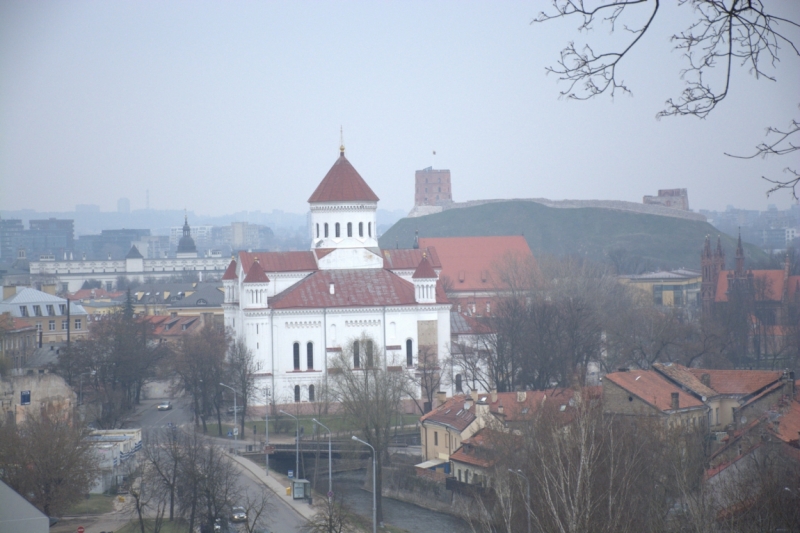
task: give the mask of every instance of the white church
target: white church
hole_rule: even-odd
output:
[[[272,390],[271,401],[275,403],[315,402],[321,384],[326,382],[330,359],[346,348],[359,355],[354,366],[367,365],[369,347],[360,345],[360,339],[369,338],[386,352],[385,364],[413,373],[421,349],[427,354],[447,355],[450,337],[450,305],[439,281],[441,269],[435,254],[423,249],[380,250],[377,242],[376,213],[379,199],[347,159],[342,146],[339,157],[309,199],[312,233],[309,252],[242,252],[232,260],[223,277],[225,296],[223,305],[225,325],[251,349],[260,367],[255,386]],[[263,405],[266,399],[255,397],[252,404]]]

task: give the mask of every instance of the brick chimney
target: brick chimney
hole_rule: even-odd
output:
[[[490,393],[491,399],[490,397],[491,401],[490,403],[496,403],[497,401],[497,390],[495,389],[491,389]]]
[[[678,392],[675,392],[671,393],[671,409],[674,410],[678,410],[679,408],[679,394]]]
[[[479,400],[478,391],[474,389],[473,389],[471,390],[470,391],[470,395],[473,401],[476,402]]]
[[[443,404],[446,400],[446,392],[442,391],[438,391],[436,394],[437,407]]]

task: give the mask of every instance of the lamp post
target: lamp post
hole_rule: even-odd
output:
[[[372,450],[373,460],[372,476],[373,478],[373,533],[377,533],[377,523],[376,518],[377,514],[376,495],[376,452],[373,446],[355,436],[352,436],[352,440],[359,442],[367,446]]]
[[[218,384],[229,389],[234,393],[234,433],[234,437],[235,443],[238,439],[237,438],[238,429],[237,424],[237,414],[238,408],[237,410],[236,390],[232,387],[223,383]]]
[[[311,420],[316,424],[320,426],[328,431],[328,441],[329,475],[329,482],[328,499],[330,500],[332,493],[332,458],[331,435],[331,430],[326,426],[314,418]]]
[[[270,404],[269,397],[270,399],[270,389],[268,386],[265,390],[266,403],[265,416],[265,455],[266,475],[269,476],[269,437],[268,416]]]
[[[296,460],[295,479],[299,479],[299,419],[295,416],[288,413],[282,410],[278,411],[296,420]]]
[[[516,470],[508,469],[508,471],[517,476],[520,477],[526,481],[527,510],[527,529],[528,533],[531,533],[531,509],[530,490],[530,486],[529,479],[524,475],[520,469]]]

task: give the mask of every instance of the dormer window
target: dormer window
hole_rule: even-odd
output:
[[[55,316],[55,313],[54,306],[50,304],[49,303],[46,307],[48,316]]]
[[[41,306],[39,305],[33,305],[34,315],[38,317],[42,316]]]
[[[28,311],[27,306],[20,306],[19,309],[20,309],[20,313],[22,317],[28,317],[29,315]]]

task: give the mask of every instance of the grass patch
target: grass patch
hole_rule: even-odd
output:
[[[113,504],[115,497],[110,495],[102,494],[91,494],[88,499],[83,499],[68,509],[66,514],[75,516],[92,515],[101,515],[113,511]]]
[[[171,522],[165,519],[162,523],[160,531],[162,533],[188,533],[189,529],[188,524],[182,520],[178,520]],[[140,533],[141,529],[138,520],[132,520],[120,529],[117,530],[116,533]],[[152,532],[154,529],[154,520],[150,519],[145,519],[145,532]]]

